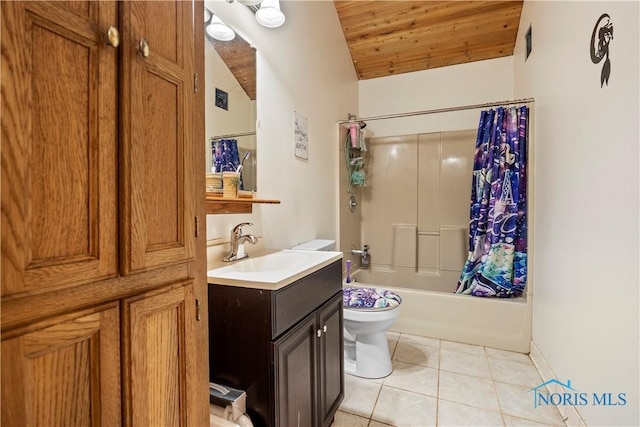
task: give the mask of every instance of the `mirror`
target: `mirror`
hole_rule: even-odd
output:
[[[205,72],[206,83],[205,104],[206,160],[205,171],[210,172],[219,172],[225,170],[232,170],[242,163],[241,190],[257,191],[256,180],[257,154],[256,147],[256,50],[236,32],[235,37],[228,41],[217,40],[207,33],[205,21]],[[248,152],[248,157],[242,162]]]

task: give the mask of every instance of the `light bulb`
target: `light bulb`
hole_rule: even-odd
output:
[[[255,15],[257,21],[262,25],[266,27],[273,28],[281,26],[285,21],[285,16],[280,9],[279,0],[263,0],[260,5],[259,9]]]
[[[212,15],[210,24],[206,28],[207,33],[212,37],[217,40],[222,41],[229,41],[235,39],[235,32],[218,17],[216,15]]]

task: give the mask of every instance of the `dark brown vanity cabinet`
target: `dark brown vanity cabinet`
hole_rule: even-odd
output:
[[[337,261],[278,290],[257,289],[209,284],[210,381],[245,390],[247,394],[247,412],[255,426],[276,426],[329,427],[344,396],[342,291],[341,286],[341,261]]]

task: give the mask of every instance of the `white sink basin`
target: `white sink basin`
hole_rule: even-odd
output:
[[[218,268],[209,270],[207,274],[209,283],[225,285],[230,285],[266,289],[277,289],[286,285],[342,258],[342,252],[290,250],[283,250],[275,252],[256,256],[251,255],[247,258],[230,263],[226,263]]]

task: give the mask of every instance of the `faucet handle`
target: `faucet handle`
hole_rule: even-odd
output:
[[[242,227],[245,226],[252,226],[253,224],[249,222],[245,222],[237,225],[233,228],[233,232],[236,233],[241,232]]]

